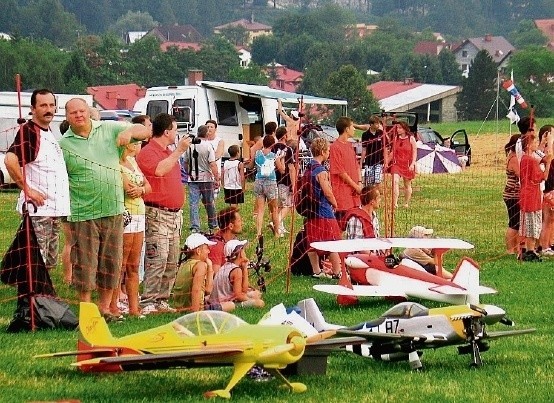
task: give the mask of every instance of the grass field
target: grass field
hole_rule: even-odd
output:
[[[326,376],[303,376],[293,378],[308,385],[308,392],[294,396],[277,387],[278,382],[258,383],[244,380],[233,389],[232,399],[238,402],[261,401],[284,402],[458,402],[462,401],[481,402],[548,402],[554,390],[554,348],[552,294],[554,260],[540,263],[518,263],[513,256],[504,255],[503,239],[506,220],[501,194],[504,179],[502,147],[507,137],[507,132],[499,134],[489,128],[486,133],[469,130],[475,163],[458,175],[430,175],[416,177],[414,200],[410,208],[398,210],[394,223],[395,234],[404,235],[412,225],[421,224],[434,228],[438,236],[462,238],[474,244],[476,249],[468,254],[481,264],[481,283],[498,289],[499,294],[483,296],[482,302],[502,306],[518,328],[535,327],[535,334],[491,341],[491,349],[483,354],[484,366],[478,369],[469,369],[469,356],[458,356],[455,347],[425,352],[423,358],[425,371],[416,373],[410,371],[407,363],[383,363],[343,353],[330,356]],[[77,332],[59,331],[44,331],[31,334],[6,334],[4,330],[14,312],[13,289],[0,284],[0,400],[8,402],[79,400],[84,402],[109,401],[151,402],[200,401],[204,391],[225,386],[231,372],[230,368],[183,370],[169,370],[113,374],[83,374],[70,367],[72,357],[53,360],[33,360],[32,356],[40,353],[75,349]],[[383,299],[363,299],[357,307],[340,308],[332,296],[312,291],[313,279],[293,277],[287,294],[285,271],[289,249],[289,239],[277,239],[266,239],[266,253],[274,268],[267,276],[268,290],[265,296],[268,308],[281,302],[289,306],[308,296],[315,297],[329,322],[351,325],[377,316],[392,305]],[[16,192],[0,192],[0,254],[6,250],[18,225],[18,218],[13,210]],[[162,324],[177,317],[169,314],[133,319],[110,326],[114,335],[120,336]],[[249,199],[241,211],[246,222],[244,238],[253,239],[255,231],[252,216],[252,203]],[[61,285],[61,266],[53,276],[60,295],[74,303],[72,291]],[[252,324],[266,312],[237,309],[236,314]],[[449,252],[445,266],[453,268],[461,255]],[[446,126],[433,126],[445,134],[464,126],[459,124],[451,130]],[[429,301],[418,301],[432,308],[440,305]],[[491,330],[503,330],[499,324]],[[248,250],[253,257],[252,244]]]

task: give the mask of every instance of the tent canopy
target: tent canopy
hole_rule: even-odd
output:
[[[325,98],[273,89],[266,86],[245,84],[208,81],[200,81],[199,84],[204,87],[218,89],[233,92],[240,95],[264,98],[280,99],[285,103],[292,103],[297,104],[302,97],[305,104],[338,105],[347,106],[347,100],[338,100],[329,98]]]

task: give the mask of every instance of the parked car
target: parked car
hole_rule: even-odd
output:
[[[446,138],[442,137],[438,132],[429,127],[418,126],[417,131],[419,140],[426,144],[438,144],[445,147],[453,149],[458,157],[467,157],[466,165],[469,166],[471,163],[471,148],[466,130],[462,129],[455,131],[450,137]]]
[[[129,110],[100,110],[100,120],[126,121],[130,121],[135,116],[139,115],[140,113],[135,111]]]
[[[10,176],[5,165],[4,161],[6,153],[4,152],[0,152],[0,188],[11,187],[15,186],[14,182]]]

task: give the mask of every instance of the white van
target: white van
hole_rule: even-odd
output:
[[[257,136],[263,134],[264,124],[271,121],[278,122],[277,111],[277,99],[281,99],[283,103],[298,103],[301,97],[305,104],[317,104],[336,105],[341,108],[346,107],[346,101],[308,96],[269,88],[265,86],[207,81],[199,81],[197,85],[187,86],[176,86],[154,87],[147,89],[145,97],[137,101],[133,109],[154,118],[159,113],[169,113],[176,117],[180,135],[196,135],[198,126],[205,124],[207,120],[212,119],[218,122],[217,134],[225,141],[225,156],[228,156],[226,151],[228,147],[234,144],[240,145],[244,158],[249,158],[249,149],[246,144]]]
[[[12,143],[18,129],[17,120],[20,116],[19,99],[17,92],[0,92],[0,151],[5,151]],[[93,99],[92,95],[67,94],[54,94],[56,101],[57,109],[51,127],[52,132],[56,138],[60,138],[59,125],[65,118],[65,104],[71,99],[77,97],[84,99],[89,106],[93,106]],[[31,92],[21,92],[21,116],[27,120],[31,118]]]

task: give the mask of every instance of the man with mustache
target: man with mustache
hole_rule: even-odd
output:
[[[21,213],[24,204],[28,201],[33,203],[37,207],[26,206],[32,221],[39,245],[41,254],[48,270],[56,266],[58,255],[59,233],[62,217],[68,216],[70,212],[70,206],[68,177],[62,152],[49,126],[53,119],[56,108],[56,101],[52,92],[46,88],[33,91],[31,98],[31,107],[32,119],[21,126],[5,157],[5,165],[11,177],[22,190],[17,202],[17,210]]]

